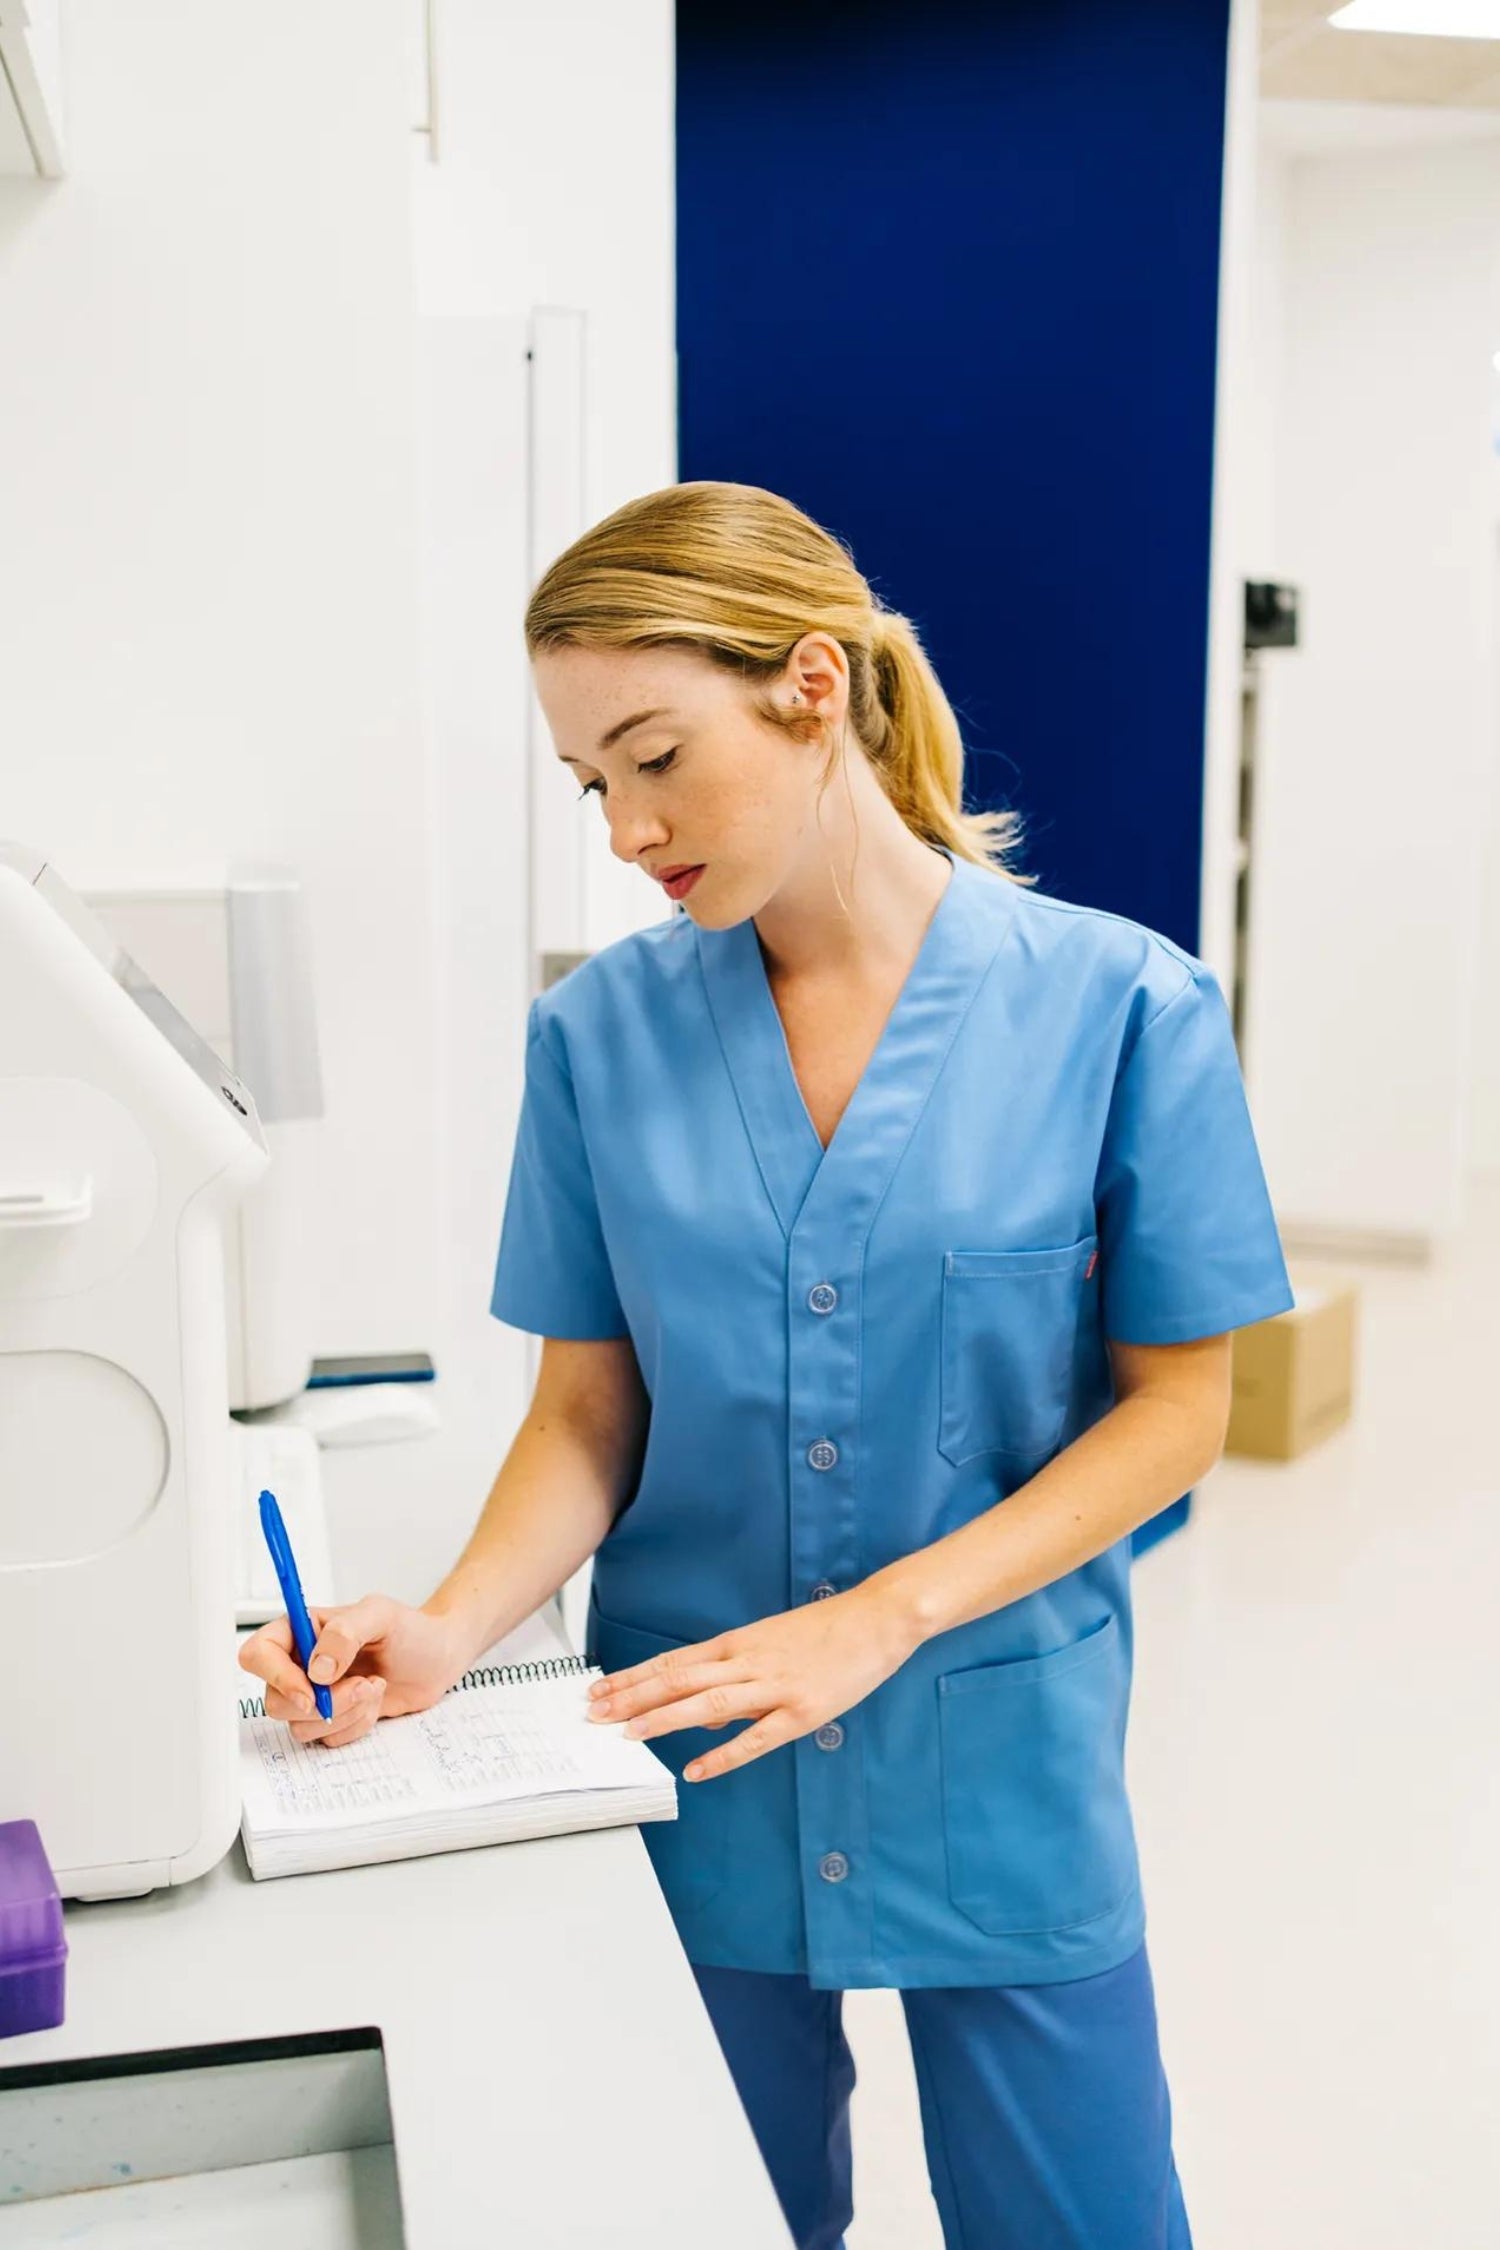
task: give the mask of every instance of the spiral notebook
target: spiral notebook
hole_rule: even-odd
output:
[[[557,1655],[475,1666],[429,1710],[380,1722],[370,1735],[339,1749],[297,1743],[286,1726],[265,1716],[263,1700],[248,1695],[239,1701],[243,1843],[252,1875],[260,1879],[379,1862],[532,1837],[676,1817],[675,1778],[645,1744],[586,1718],[587,1684],[600,1673],[579,1656]]]

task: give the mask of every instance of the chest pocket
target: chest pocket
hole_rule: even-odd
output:
[[[1067,1419],[1081,1323],[1090,1296],[1097,1237],[1091,1234],[1066,1247],[1008,1251],[953,1251],[946,1254],[942,1293],[939,1451],[956,1467],[986,1452],[1033,1459],[1054,1449]]]

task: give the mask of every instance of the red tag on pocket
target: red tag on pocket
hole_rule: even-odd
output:
[[[1086,1281],[1092,1278],[1098,1262],[1098,1253],[1096,1248],[1091,1254],[1084,1276]]]

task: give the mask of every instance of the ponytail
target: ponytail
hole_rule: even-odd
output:
[[[991,866],[1023,885],[1036,879],[1016,873],[1005,863],[1018,842],[1019,816],[1012,812],[967,814],[962,807],[964,752],[957,721],[910,620],[899,613],[876,609],[872,614],[868,669],[870,707],[852,717],[886,793],[908,827],[925,841],[978,864]]]

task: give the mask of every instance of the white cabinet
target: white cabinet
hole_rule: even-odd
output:
[[[59,178],[63,172],[60,106],[60,48],[57,0],[0,0],[0,176]]]

